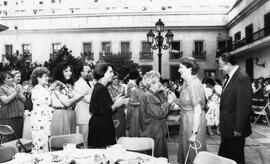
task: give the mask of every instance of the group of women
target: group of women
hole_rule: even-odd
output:
[[[191,58],[184,58],[180,61],[179,68],[179,72],[185,81],[180,91],[180,98],[176,101],[176,96],[172,93],[165,94],[165,92],[161,92],[160,74],[158,72],[154,71],[147,72],[142,79],[142,83],[138,82],[137,84],[143,84],[144,87],[133,87],[136,89],[131,89],[129,100],[128,109],[135,101],[139,102],[139,108],[132,108],[130,112],[130,120],[127,120],[129,131],[128,135],[130,136],[149,137],[153,138],[155,142],[155,151],[154,155],[157,157],[168,157],[168,154],[166,138],[168,131],[166,124],[166,118],[169,110],[176,105],[181,108],[181,118],[179,138],[179,162],[183,164],[186,159],[186,163],[192,163],[197,151],[193,149],[188,150],[191,144],[199,151],[206,150],[205,136],[206,126],[205,113],[203,109],[205,106],[205,95],[204,88],[197,76],[199,69],[197,62]],[[94,70],[94,76],[98,81],[94,88],[90,104],[90,111],[93,115],[89,123],[89,137],[88,142],[91,147],[105,147],[116,143],[115,137],[116,137],[113,120],[113,114],[118,108],[122,112],[121,106],[126,103],[126,98],[122,95],[123,89],[115,81],[117,77],[113,73],[112,67],[104,63],[96,66]],[[113,84],[108,89],[106,86],[110,80]],[[200,146],[192,144],[200,142]],[[129,84],[125,87],[128,88]]]
[[[91,148],[102,148],[116,143],[116,138],[124,135],[144,137],[150,137],[154,139],[155,143],[155,157],[168,157],[166,137],[168,133],[166,122],[166,118],[170,109],[176,105],[181,109],[181,119],[179,137],[179,162],[184,163],[186,155],[188,156],[187,163],[192,163],[196,153],[193,149],[188,151],[190,144],[194,144],[195,140],[200,142],[201,146],[198,151],[206,150],[205,139],[205,114],[203,109],[205,105],[205,94],[201,82],[197,76],[199,67],[196,61],[191,58],[181,58],[179,65],[179,72],[185,81],[180,91],[180,97],[177,99],[174,93],[161,91],[160,74],[155,71],[147,72],[143,77],[136,81],[137,85],[130,85],[131,90],[123,88],[119,85],[118,77],[114,72],[112,66],[107,63],[99,63],[94,67],[93,76],[97,82],[94,86],[90,102],[89,112],[92,114],[89,124],[88,146]],[[83,98],[84,94],[78,94],[73,92],[74,76],[73,69],[71,65],[67,63],[60,63],[53,74],[54,83],[49,84],[49,70],[44,67],[39,67],[34,70],[31,75],[31,81],[33,86],[32,93],[33,110],[31,116],[31,125],[33,144],[34,145],[33,152],[38,153],[48,151],[48,138],[52,135],[57,135],[75,133],[76,124],[75,119],[74,105]],[[1,114],[1,123],[10,120],[17,124],[17,119],[21,119],[21,124],[13,127],[18,127],[23,125],[23,107],[18,111],[19,104],[26,100],[24,97],[19,86],[14,84],[13,76],[8,73],[3,76],[4,82],[0,90],[1,105],[2,113],[6,113],[6,118]],[[115,125],[114,118],[125,118],[124,105],[128,106],[129,126],[129,134],[124,134],[125,125],[118,123],[117,127],[121,127],[119,132],[115,130]],[[138,108],[132,108],[132,104],[136,104]],[[111,86],[107,88],[108,82],[112,82]],[[15,105],[9,105],[12,101]],[[6,105],[8,109],[2,107]],[[12,111],[16,109],[16,113]],[[125,94],[129,92],[128,96]]]

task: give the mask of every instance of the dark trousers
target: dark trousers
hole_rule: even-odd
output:
[[[223,157],[231,159],[237,162],[237,164],[245,164],[244,150],[245,142],[245,137],[232,137],[234,138],[221,137],[221,142],[218,154],[219,155]]]

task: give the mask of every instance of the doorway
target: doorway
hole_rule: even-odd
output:
[[[248,58],[247,60],[246,58],[245,64],[246,62],[245,68],[246,66],[246,72],[249,76],[251,80],[252,79],[254,78],[254,71],[253,58]]]

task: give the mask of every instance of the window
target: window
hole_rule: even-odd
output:
[[[236,33],[235,32],[234,39],[235,37],[235,42],[241,40],[241,32],[240,31]]]
[[[141,65],[140,67],[142,72],[142,76],[143,75],[147,72],[151,71],[153,69],[152,65]]]
[[[121,53],[129,53],[130,51],[130,43],[128,42],[121,42]]]
[[[247,44],[252,42],[253,40],[253,24],[249,24],[251,25],[246,26],[245,31],[246,38],[246,42]]]
[[[52,46],[52,50],[53,54],[57,53],[61,48],[61,44],[59,43],[53,43]]]
[[[51,3],[55,3],[55,0],[51,0]]]
[[[270,34],[270,12],[268,12],[268,13],[264,15],[264,21],[265,35],[266,36]]]
[[[22,47],[22,53],[25,54],[30,54],[30,44],[23,44]]]
[[[43,1],[39,1],[39,4],[42,5],[43,3]]]
[[[109,42],[102,42],[102,52],[109,53],[111,52],[111,43]]]
[[[203,41],[195,41],[195,54],[198,54],[202,52],[203,50]]]
[[[181,46],[180,41],[173,41],[171,44],[170,59],[178,59],[182,56],[182,52],[180,52],[181,48]]]
[[[13,46],[11,45],[5,45],[5,55],[12,55],[13,51]]]
[[[91,46],[92,48],[91,43],[83,43],[83,52],[81,56],[83,60],[86,58],[89,60],[93,60],[93,53],[90,51],[92,51],[91,48]]]
[[[206,58],[206,52],[204,50],[204,42],[202,41],[196,41],[194,42],[194,46],[193,57],[196,59],[201,59],[205,60]]]
[[[148,42],[142,42],[142,52],[151,52],[151,48]]]
[[[83,52],[86,53],[91,52],[91,43],[83,43]]]
[[[7,6],[8,2],[7,4],[7,1],[4,1],[4,6]]]
[[[153,52],[151,52],[151,48],[148,42],[143,41],[142,44],[142,51],[140,53],[140,59],[143,60],[153,60]]]

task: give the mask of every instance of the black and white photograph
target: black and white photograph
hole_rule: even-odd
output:
[[[270,0],[0,0],[0,163],[11,164],[166,164],[265,164],[270,163],[270,18]]]

